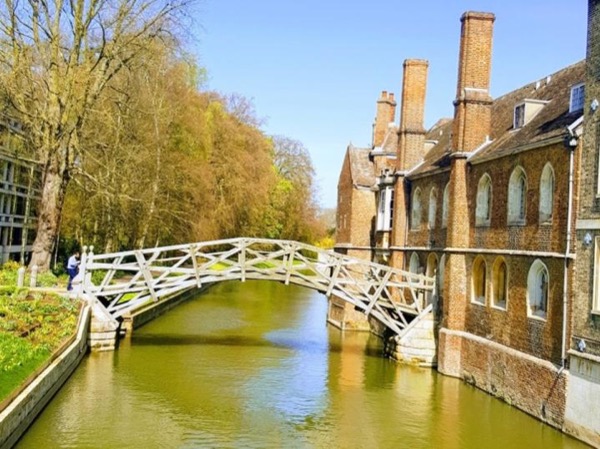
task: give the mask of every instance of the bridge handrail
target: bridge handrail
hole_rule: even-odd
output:
[[[81,268],[83,278],[82,289],[85,294],[103,298],[107,307],[115,317],[121,316],[128,310],[149,300],[158,301],[161,297],[183,289],[223,280],[267,279],[296,284],[315,289],[329,296],[333,294],[351,303],[368,315],[373,315],[397,333],[408,326],[411,316],[421,314],[431,302],[435,293],[435,279],[429,277],[345,255],[304,243],[287,240],[242,237],[100,254],[94,254],[92,250],[83,252]],[[116,272],[130,272],[133,276],[125,282],[113,284]],[[91,283],[91,273],[95,271],[105,272],[102,282],[98,286]]]

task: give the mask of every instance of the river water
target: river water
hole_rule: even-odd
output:
[[[16,447],[20,448],[454,448],[459,449],[508,448],[581,448],[588,447],[474,388],[430,370],[398,365],[381,357],[381,341],[365,333],[343,333],[325,324],[327,305],[325,297],[309,290],[270,282],[234,282],[217,285],[140,329],[114,353],[90,354]]]

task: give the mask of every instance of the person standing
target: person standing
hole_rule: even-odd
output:
[[[69,278],[67,288],[68,291],[72,291],[73,287],[72,286],[73,279],[74,279],[78,272],[78,268],[80,263],[79,259],[80,255],[79,251],[76,251],[68,260],[67,267],[67,271]]]

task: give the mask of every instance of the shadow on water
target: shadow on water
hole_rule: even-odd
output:
[[[274,337],[260,338],[244,335],[213,335],[191,334],[147,334],[134,335],[131,341],[134,346],[150,346],[157,347],[180,346],[213,346],[236,347],[266,347],[287,349],[310,352],[322,352],[339,353],[343,351],[347,353],[354,352],[365,356],[379,358],[383,357],[383,352],[380,344],[373,340],[366,346],[345,346],[339,341],[332,341],[327,345],[317,342],[294,339],[272,338]]]

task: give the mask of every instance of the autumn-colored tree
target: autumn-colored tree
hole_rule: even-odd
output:
[[[43,174],[37,233],[30,264],[48,269],[52,248],[57,236],[64,199],[68,184],[87,150],[83,143],[83,135],[89,122],[91,112],[95,110],[112,81],[122,70],[133,66],[155,41],[169,35],[173,23],[184,10],[190,0],[118,0],[111,2],[100,0],[67,2],[62,0],[26,1],[4,0],[0,9],[0,88],[9,108],[8,113],[23,124],[28,146],[39,160]]]

